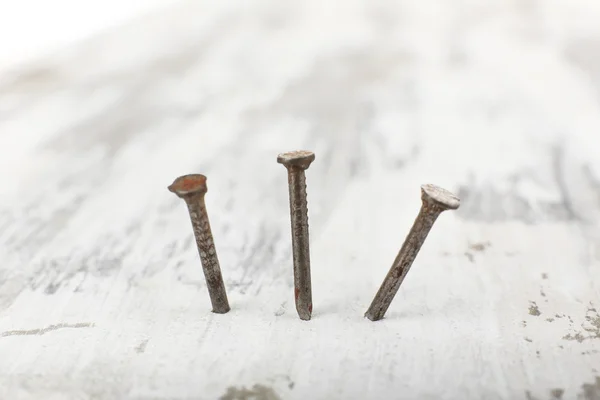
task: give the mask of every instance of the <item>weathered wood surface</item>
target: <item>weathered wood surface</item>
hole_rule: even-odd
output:
[[[507,2],[342,2],[265,3],[187,2],[0,76],[0,399],[600,399],[600,8],[595,1],[545,2],[526,0]],[[307,174],[311,231],[313,320],[300,321],[294,309],[287,176],[275,160],[279,151],[310,148],[318,155]],[[419,210],[419,184],[429,182],[454,190],[462,199],[461,209],[441,215],[384,320],[374,323],[362,318]],[[208,175],[207,206],[232,309],[227,315],[212,314],[185,204],[165,189],[176,176],[194,171]]]

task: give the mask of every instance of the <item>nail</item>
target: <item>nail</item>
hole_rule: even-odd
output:
[[[427,184],[421,186],[421,192],[422,206],[418,215],[394,262],[365,315],[368,318],[372,321],[376,321],[383,318],[419,251],[438,216],[445,210],[455,210],[459,208],[460,202],[459,198],[450,192],[434,185]]]
[[[213,312],[222,314],[227,313],[230,309],[217,255],[216,252],[204,198],[207,191],[206,176],[198,174],[192,174],[179,177],[167,188],[185,201],[188,208],[205,278],[206,280]]]
[[[295,304],[300,320],[310,320],[312,311],[312,300],[309,245],[309,234],[307,200],[305,171],[315,159],[314,153],[307,151],[295,151],[281,154],[277,157],[277,162],[284,165],[288,171],[288,177],[290,204],[292,235],[294,282],[295,288]]]

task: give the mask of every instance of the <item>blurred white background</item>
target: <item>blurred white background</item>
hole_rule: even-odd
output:
[[[108,0],[104,1],[96,0],[55,0],[51,1],[39,0],[0,0],[0,71],[44,55],[48,55],[61,48],[76,43],[133,18],[141,16],[158,8],[173,4],[177,0]]]

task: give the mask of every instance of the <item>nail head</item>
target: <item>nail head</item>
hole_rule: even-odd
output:
[[[426,184],[421,186],[422,196],[423,201],[432,202],[443,207],[445,209],[455,210],[459,208],[460,204],[460,199],[455,195],[447,190],[432,184]]]
[[[196,194],[202,194],[207,192],[206,176],[199,174],[189,174],[176,178],[174,182],[168,187],[168,190],[176,194],[177,196],[182,197],[189,195]]]
[[[277,162],[287,167],[290,166],[295,166],[307,169],[311,163],[315,160],[315,153],[308,151],[293,151],[284,153],[278,155]]]

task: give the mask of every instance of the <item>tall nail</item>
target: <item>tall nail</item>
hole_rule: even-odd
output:
[[[376,321],[383,318],[392,301],[409,270],[434,223],[440,214],[446,210],[457,210],[461,202],[458,197],[446,190],[434,185],[427,184],[421,186],[421,190],[422,206],[418,215],[394,262],[365,315],[368,318],[372,321]]]
[[[315,159],[314,153],[307,151],[296,151],[280,154],[276,161],[287,168],[289,189],[292,236],[294,279],[296,309],[301,320],[310,320],[312,311],[312,298],[310,264],[308,215],[305,171]]]
[[[215,247],[204,198],[207,191],[206,176],[198,174],[192,174],[179,177],[167,188],[186,202],[191,220],[198,250],[212,305],[213,312],[222,314],[227,313],[230,309]]]

